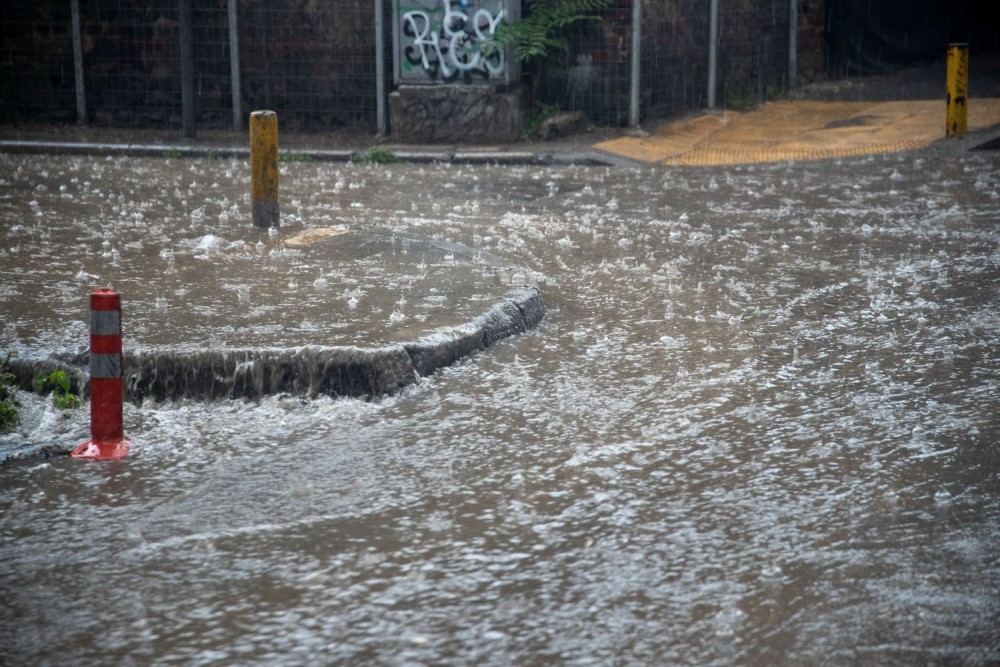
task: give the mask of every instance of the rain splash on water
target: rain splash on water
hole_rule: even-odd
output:
[[[276,237],[248,227],[241,162],[0,156],[3,347],[19,354],[78,350],[86,344],[85,295],[92,285],[111,282],[127,296],[126,345],[199,347],[303,341],[336,344],[349,318],[376,322],[362,337],[392,336],[394,303],[416,329],[436,322],[435,301],[408,298],[394,284],[389,307],[365,305],[379,282],[364,264],[327,270],[317,258],[285,248],[281,239],[312,228],[371,224],[512,259],[518,268],[502,280],[539,285],[549,313],[541,326],[381,400],[148,401],[124,411],[134,453],[124,462],[101,466],[59,459],[0,466],[0,642],[14,663],[369,664],[988,664],[1000,661],[1000,400],[1000,159],[991,153],[945,156],[929,152],[838,161],[696,169],[652,169],[288,164],[282,180],[284,228]],[[86,440],[84,411],[63,419],[39,399],[25,397],[29,436]],[[463,294],[461,307],[489,306]]]

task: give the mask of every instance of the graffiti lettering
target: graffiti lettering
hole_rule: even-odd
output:
[[[400,79],[415,81],[454,81],[461,77],[468,81],[477,78],[488,80],[504,76],[505,55],[502,49],[486,52],[482,48],[484,43],[498,28],[507,11],[501,7],[488,8],[480,6],[473,11],[469,4],[497,4],[495,0],[491,3],[484,0],[434,0],[436,6],[407,9],[401,12],[401,48],[402,56]]]

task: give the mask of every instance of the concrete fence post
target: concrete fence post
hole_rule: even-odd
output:
[[[194,79],[195,78],[193,48],[193,19],[192,0],[179,0],[180,55],[181,77],[182,116],[183,136],[187,139],[194,139],[196,135],[196,105]]]

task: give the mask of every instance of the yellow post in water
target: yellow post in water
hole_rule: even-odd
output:
[[[963,43],[949,44],[947,55],[947,118],[946,137],[960,136],[966,132],[967,126],[968,84],[968,44]]]
[[[252,217],[254,226],[266,228],[279,226],[278,182],[279,178],[278,163],[278,124],[276,112],[271,111],[255,111],[250,114],[249,130],[250,134],[250,158]]]

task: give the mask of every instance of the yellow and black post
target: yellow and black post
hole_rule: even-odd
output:
[[[968,86],[968,56],[969,46],[965,43],[949,44],[947,55],[947,102],[946,137],[962,136],[967,130]]]
[[[279,226],[278,182],[279,178],[278,163],[278,125],[277,116],[274,111],[255,111],[250,114],[249,130],[250,134],[250,158],[252,217],[254,226],[266,228]]]

